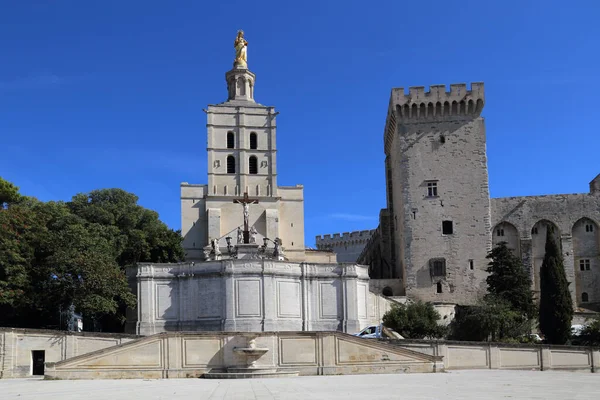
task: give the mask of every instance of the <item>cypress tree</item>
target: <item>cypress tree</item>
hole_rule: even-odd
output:
[[[545,254],[540,272],[540,290],[541,288],[539,315],[539,326],[547,341],[552,344],[564,344],[569,340],[571,333],[571,323],[574,311],[563,264],[563,258],[553,233],[551,226],[548,226],[546,237]]]

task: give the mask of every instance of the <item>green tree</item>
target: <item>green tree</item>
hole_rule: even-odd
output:
[[[177,262],[184,259],[184,253],[180,231],[173,231],[160,221],[158,214],[137,204],[138,197],[121,189],[103,189],[76,195],[68,205],[72,212],[91,223],[95,223],[116,228],[116,236],[114,244],[116,249],[116,259],[122,269],[140,262]]]
[[[586,324],[577,339],[579,343],[578,344],[589,346],[600,346],[600,316],[596,316],[596,317],[590,320],[586,321]]]
[[[431,338],[439,338],[444,336],[446,332],[446,327],[439,324],[440,314],[436,311],[431,303],[415,302],[395,305],[383,316],[383,324],[388,327],[394,330],[406,338],[416,339]]]
[[[487,257],[490,261],[486,270],[490,274],[486,280],[488,287],[488,297],[493,297],[508,303],[511,309],[520,313],[528,319],[534,318],[537,311],[531,287],[532,283],[530,278],[523,266],[520,259],[507,247],[506,242],[501,242],[491,250]],[[492,304],[497,302],[492,300]]]
[[[515,310],[510,302],[500,297],[488,295],[477,306],[468,306],[458,307],[454,320],[450,326],[450,338],[454,340],[481,341],[500,341],[498,342],[516,341],[524,339],[531,329],[530,320],[523,316],[520,310]]]
[[[547,341],[553,344],[564,344],[569,340],[571,332],[571,323],[573,315],[573,306],[564,269],[563,258],[555,238],[553,230],[549,225],[546,236],[545,254],[540,272],[540,289],[539,326]]]
[[[20,195],[16,186],[0,179],[0,194],[2,201],[0,212],[0,300],[0,326],[34,327],[59,327],[59,310],[65,310],[72,304],[83,314],[88,327],[90,321],[98,322],[105,331],[122,331],[126,309],[135,305],[135,298],[128,286],[124,268],[139,262],[168,262],[181,260],[184,254],[179,233],[170,229],[158,219],[158,214],[138,205],[136,196],[119,189],[100,190],[74,196],[71,202],[42,202]]]
[[[10,182],[7,181],[0,177],[0,209],[7,208],[9,204],[14,203],[20,201],[22,197],[19,192],[19,188]]]

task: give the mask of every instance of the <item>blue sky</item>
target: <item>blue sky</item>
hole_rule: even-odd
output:
[[[238,28],[247,32],[249,68],[257,75],[255,99],[278,108],[278,168],[280,185],[305,184],[306,244],[312,245],[317,234],[376,228],[378,212],[385,205],[383,129],[391,88],[482,81],[486,84],[486,118],[490,188],[493,197],[562,193],[588,192],[588,183],[600,172],[598,116],[600,5],[597,1],[396,1],[148,1],[1,1],[0,44],[0,175],[20,186],[23,193],[44,200],[67,200],[76,193],[117,186],[139,195],[141,205],[158,211],[162,220],[175,229],[180,229],[179,182],[206,183],[206,118],[201,108],[226,100],[225,72],[232,67],[234,38]]]

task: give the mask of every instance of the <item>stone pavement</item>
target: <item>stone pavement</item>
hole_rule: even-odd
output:
[[[424,399],[484,399],[488,400],[503,399],[587,399],[597,399],[600,392],[600,374],[547,371],[472,370],[429,374],[319,376],[246,380],[206,380],[202,379],[59,381],[45,381],[38,379],[22,379],[0,380],[0,399],[5,400],[17,399],[22,400],[37,399],[86,400],[107,399],[111,400],[192,399],[196,400],[237,399],[370,399],[374,398],[419,400]]]

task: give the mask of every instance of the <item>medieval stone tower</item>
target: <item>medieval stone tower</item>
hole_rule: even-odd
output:
[[[427,301],[461,303],[473,303],[485,290],[486,253],[491,249],[491,218],[486,151],[486,138],[484,120],[480,115],[484,105],[484,83],[473,83],[470,90],[463,84],[452,84],[448,93],[444,85],[431,86],[429,92],[422,87],[411,87],[406,95],[403,88],[392,89],[384,135],[384,140],[387,188],[387,210],[381,214],[380,228],[382,237],[387,237],[390,244],[383,257],[390,259],[391,270],[381,273],[381,278],[401,278],[407,296]]]

